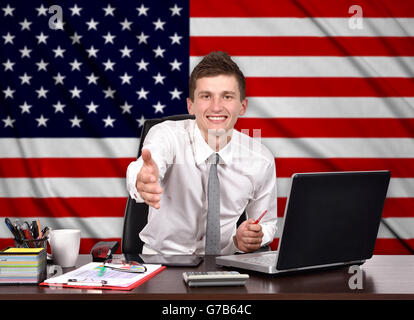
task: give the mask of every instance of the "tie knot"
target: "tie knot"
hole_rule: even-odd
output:
[[[215,153],[213,157],[213,161],[212,164],[218,164],[219,162],[219,154],[217,153]]]

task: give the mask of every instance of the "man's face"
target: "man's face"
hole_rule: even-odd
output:
[[[187,98],[187,106],[189,114],[195,115],[197,124],[205,139],[206,139],[210,129],[210,135],[214,132],[223,133],[223,129],[227,132],[233,129],[238,117],[245,114],[247,107],[247,98],[241,101],[240,96],[240,90],[235,76],[230,75],[220,75],[211,77],[204,77],[197,80],[194,95],[194,102]]]

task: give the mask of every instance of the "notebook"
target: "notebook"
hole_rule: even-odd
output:
[[[301,173],[294,174],[291,179],[290,191],[285,210],[284,217],[278,220],[283,220],[282,226],[277,228],[281,231],[278,251],[273,251],[216,257],[216,265],[246,269],[272,274],[356,264],[361,264],[372,257],[391,175],[389,171],[355,171],[351,172]]]

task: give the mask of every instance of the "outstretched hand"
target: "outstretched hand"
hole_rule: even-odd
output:
[[[140,171],[137,176],[136,187],[142,199],[150,206],[156,209],[160,209],[160,203],[162,191],[158,181],[159,177],[159,173],[157,163],[152,159],[151,152],[147,149],[142,149],[142,155],[143,165]]]

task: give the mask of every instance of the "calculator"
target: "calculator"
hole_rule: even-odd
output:
[[[189,287],[206,286],[240,286],[245,285],[246,281],[249,279],[249,275],[245,274],[241,274],[236,271],[209,271],[205,272],[183,272],[183,279]]]

